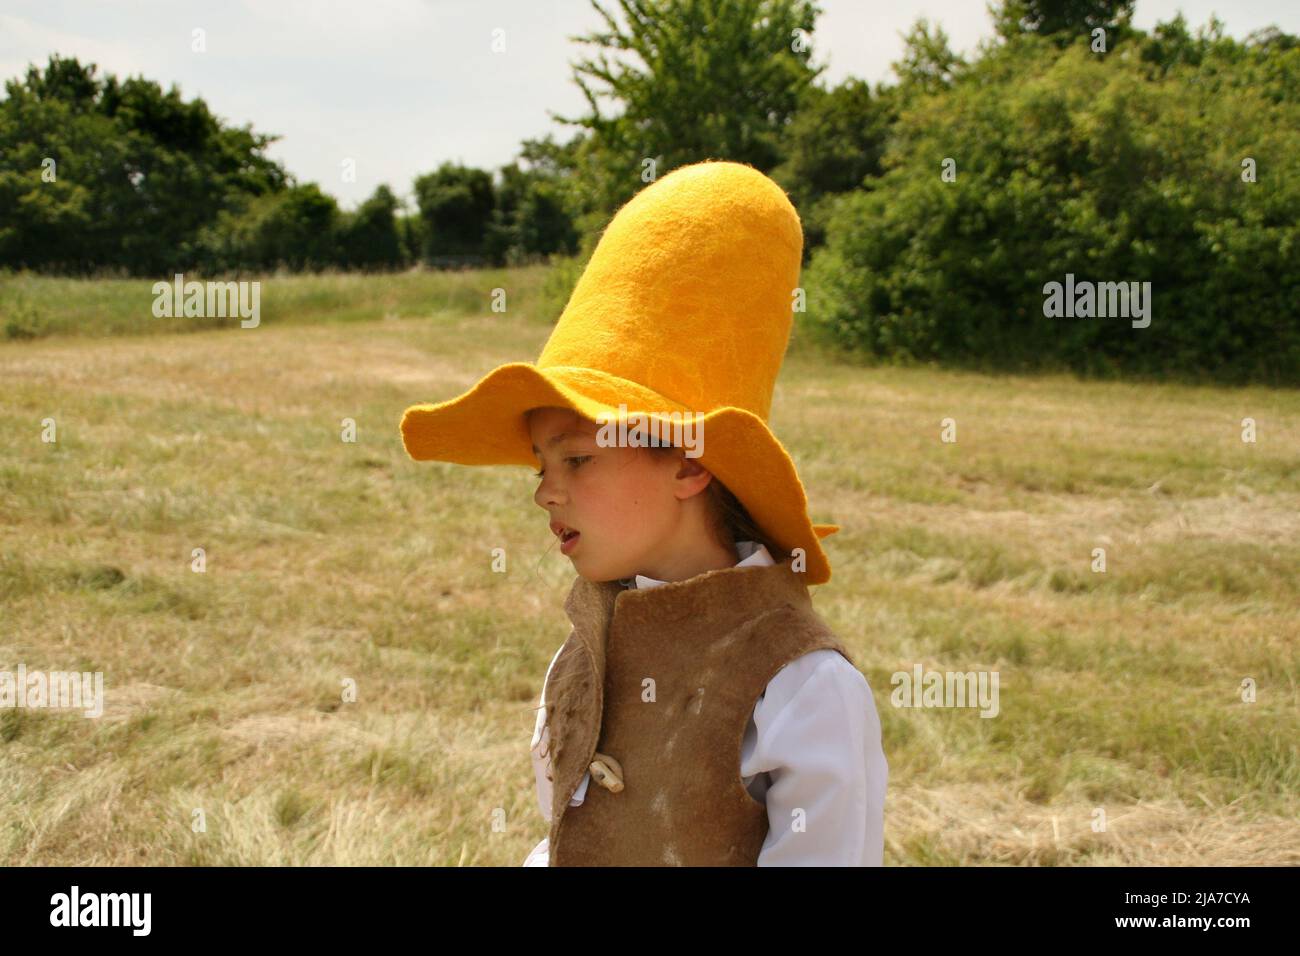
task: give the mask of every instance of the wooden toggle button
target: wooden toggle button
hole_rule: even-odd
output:
[[[590,773],[593,779],[602,786],[614,793],[618,793],[624,788],[622,768],[618,762],[610,756],[596,752],[589,768]]]

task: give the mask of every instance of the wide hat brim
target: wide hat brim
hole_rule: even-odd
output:
[[[435,460],[470,465],[538,465],[524,416],[528,409],[547,406],[568,407],[590,420],[618,420],[620,413],[652,413],[654,417],[694,414],[690,409],[632,381],[590,368],[509,363],[492,370],[466,393],[442,403],[413,405],[406,410],[400,425],[405,450],[414,460]],[[790,455],[760,417],[744,409],[728,406],[712,409],[697,420],[703,442],[699,462],[734,493],[754,520],[776,545],[790,553],[802,548],[807,584],[823,584],[831,578],[830,564],[818,540],[838,530],[837,525],[815,525],[809,520],[806,494]]]

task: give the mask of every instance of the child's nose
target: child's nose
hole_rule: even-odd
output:
[[[556,482],[549,476],[544,476],[534,493],[534,502],[545,510],[550,506],[563,503],[563,495]]]

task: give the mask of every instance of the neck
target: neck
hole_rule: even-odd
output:
[[[812,609],[805,574],[794,572],[789,559],[773,565],[737,568],[732,565],[649,589],[626,588],[617,581],[593,582],[581,577],[576,578],[565,602],[565,610],[581,640],[598,649],[602,655],[607,628],[616,608],[636,619],[653,619],[669,635],[687,627],[705,632],[731,626],[765,608],[796,607]]]
[[[663,559],[646,565],[639,573],[657,580],[668,582],[683,581],[709,571],[733,567],[738,561],[735,549],[725,547],[710,537],[698,547],[681,549],[670,554]]]

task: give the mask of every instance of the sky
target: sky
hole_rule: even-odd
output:
[[[315,182],[350,209],[386,182],[399,196],[410,197],[412,179],[448,160],[493,170],[517,157],[521,140],[553,134],[564,142],[579,128],[554,122],[551,113],[577,117],[587,110],[570,65],[595,49],[571,39],[604,26],[590,0],[55,0],[0,0],[0,78],[21,76],[29,64],[45,65],[51,52],[93,63],[120,77],[140,74],[169,88],[174,83],[186,99],[201,96],[223,121],[283,137],[268,150],[301,182]],[[921,16],[944,27],[955,51],[968,53],[993,33],[984,0],[818,0],[823,13],[812,36],[813,63],[828,67],[819,80],[829,87],[850,76],[877,82],[894,80],[889,66],[902,52],[901,34]],[[1193,29],[1217,14],[1235,38],[1270,24],[1300,34],[1300,0],[1138,0],[1134,23],[1145,30],[1182,12]],[[614,0],[601,0],[601,7],[616,12]],[[196,50],[195,32],[201,31],[203,50]]]

